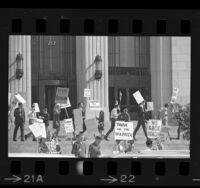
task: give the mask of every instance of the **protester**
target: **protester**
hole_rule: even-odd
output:
[[[41,115],[41,119],[42,117],[44,124],[45,122],[46,134],[48,132],[49,120],[49,114],[47,109],[46,106],[43,110],[42,114]]]
[[[137,140],[135,138],[135,136],[140,127],[141,126],[142,126],[146,139],[148,139],[147,130],[145,123],[146,123],[146,119],[145,112],[146,112],[145,107],[145,101],[143,101],[143,102],[139,104],[138,113],[138,123],[133,133],[133,140]]]
[[[37,115],[35,111],[35,106],[36,108],[35,104],[33,104],[31,109],[28,113],[29,123],[29,125],[31,125],[35,123],[36,123]],[[32,136],[34,138],[31,140],[36,141],[37,141],[35,137],[31,131],[25,135],[25,140],[29,139],[28,138]]]
[[[164,148],[164,147],[159,138],[150,139],[148,138],[146,142],[146,147],[147,145],[148,150],[163,150]]]
[[[129,122],[131,120],[130,115],[128,111],[128,108],[125,107],[123,110],[123,112],[119,115],[117,120],[122,121]],[[124,140],[123,143],[124,152],[127,152],[132,151],[133,146],[134,147],[133,143],[135,143],[129,140]],[[116,146],[118,142],[119,145],[119,142],[122,142],[118,140],[117,142],[116,140]]]
[[[81,109],[82,113],[83,122],[83,126],[82,124],[83,130],[80,132],[83,133],[88,129],[86,129],[85,120],[85,114],[84,103],[83,102],[79,102],[78,105],[78,109]]]
[[[117,121],[119,114],[120,116],[120,111],[119,104],[117,103],[115,103],[115,105],[111,112],[111,127],[107,133],[106,134],[104,138],[104,139],[108,141],[108,137],[110,133],[114,130],[116,119]]]
[[[21,137],[21,141],[24,141],[24,130],[25,116],[25,112],[23,106],[23,104],[22,103],[18,103],[18,108],[16,108],[14,112],[15,122],[15,126],[13,136],[13,141],[18,141],[16,140],[18,128],[20,127]]]
[[[84,140],[84,137],[82,133],[81,132],[77,135],[76,136],[76,141],[73,143],[72,148],[72,152],[70,152],[76,156],[74,157],[81,158],[85,158],[86,156],[86,145],[83,140]]]
[[[163,109],[162,110],[162,124],[165,126],[169,125],[168,124],[168,104],[165,104]]]
[[[53,127],[55,130],[54,134],[53,132],[53,137],[59,138],[58,137],[58,136],[60,129],[60,115],[61,111],[60,104],[56,103],[53,110]]]
[[[118,116],[118,120],[128,122],[131,120],[130,115],[128,111],[128,108],[124,108],[122,113]]]
[[[104,111],[101,110],[99,113],[99,117],[97,117],[98,123],[98,130],[101,136],[102,137],[103,137],[104,123]]]
[[[99,158],[101,154],[101,149],[100,145],[102,138],[101,136],[95,136],[95,141],[91,144],[89,145],[88,156],[90,158]]]
[[[38,148],[38,152],[41,153],[50,153],[49,149],[46,144],[47,139],[43,138],[41,138],[39,139]]]

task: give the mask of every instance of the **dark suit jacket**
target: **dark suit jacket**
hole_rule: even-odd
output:
[[[25,112],[23,108],[22,109],[21,113],[19,108],[16,108],[14,112],[15,122],[15,124],[20,124],[25,123]]]

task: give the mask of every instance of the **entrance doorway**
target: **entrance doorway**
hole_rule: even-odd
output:
[[[50,119],[52,120],[53,118],[53,111],[55,103],[55,97],[56,95],[57,87],[65,87],[62,85],[46,85],[45,88],[45,108],[46,106],[50,115]],[[63,110],[61,110],[61,119],[63,119],[65,115],[65,111]]]

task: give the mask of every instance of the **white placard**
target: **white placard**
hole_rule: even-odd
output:
[[[63,125],[65,129],[66,134],[67,133],[71,133],[74,132],[73,124],[73,120],[70,118],[68,119],[64,119],[63,121]]]
[[[133,122],[132,122],[116,121],[115,124],[115,132],[114,135],[115,133],[114,137],[115,135],[115,140],[132,140],[133,138]]]
[[[55,99],[55,103],[66,104],[67,104],[68,95],[69,91],[69,88],[67,88],[57,87],[57,90]]]
[[[161,120],[151,119],[149,121],[148,119],[147,126],[147,134],[149,138],[158,138],[162,127],[162,122]]]
[[[144,99],[141,94],[139,90],[134,93],[133,94],[133,95],[135,99],[138,104],[142,103],[144,100]]]
[[[33,103],[35,106],[35,112],[40,112],[39,106],[38,103]]]
[[[147,102],[147,107],[146,111],[153,111],[154,109],[154,103],[152,102]]]
[[[25,99],[19,94],[16,94],[15,97],[18,101],[19,102],[23,103],[22,104],[26,103]]]
[[[46,138],[47,134],[46,136],[46,132],[45,123],[39,123],[41,133],[40,131],[41,135],[41,137]]]
[[[100,102],[96,100],[90,100],[89,102],[89,106],[90,110],[100,110]]]
[[[61,104],[61,109],[71,107],[71,104],[68,96],[67,103],[68,104]]]
[[[36,118],[36,122],[39,123],[43,123],[43,119]]]
[[[46,138],[46,133],[45,124],[43,123],[36,123],[29,125],[29,127],[32,132],[36,138],[41,137]]]
[[[38,123],[34,123],[34,124],[29,125],[29,127],[32,132],[36,138],[40,137],[41,135],[39,127],[38,129],[39,125]]]
[[[76,133],[80,133],[78,132],[82,131],[83,126],[83,122],[82,111],[81,109],[74,109],[73,112],[74,116],[74,120],[75,128]]]
[[[84,97],[89,98],[91,97],[91,89],[85,88],[84,91]]]

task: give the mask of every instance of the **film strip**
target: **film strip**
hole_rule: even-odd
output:
[[[5,124],[0,132],[0,143],[2,143],[0,149],[0,184],[39,185],[146,185],[193,185],[195,186],[200,184],[200,158],[198,142],[200,129],[198,125],[191,128],[190,133],[191,135],[187,149],[190,154],[186,156],[181,154],[174,157],[169,151],[161,151],[162,155],[157,151],[157,155],[139,155],[135,154],[125,155],[118,157],[109,156],[101,158],[80,158],[63,155],[52,154],[50,157],[44,154],[34,155],[16,155],[11,150],[16,150],[14,142],[9,141],[9,132],[7,128],[7,115],[3,114],[2,119]],[[10,90],[8,76],[10,74],[7,64],[10,60],[12,50],[27,49],[28,53],[27,40],[21,42],[16,40],[12,49],[10,41],[12,36],[36,36],[35,41],[37,40],[37,36],[56,36],[93,37],[97,36],[102,37],[133,37],[166,37],[183,37],[190,38],[191,42],[190,48],[191,50],[190,64],[194,65],[198,64],[199,55],[198,51],[200,22],[199,11],[193,10],[112,10],[83,10],[70,9],[66,10],[40,9],[2,9],[0,28],[1,45],[3,68],[1,74],[6,89]],[[69,57],[79,58],[77,62],[87,55],[96,54],[101,47],[103,61],[112,53],[105,55],[108,47],[104,44],[107,40],[97,38],[92,40],[87,39],[84,45],[88,45],[84,56],[79,57],[77,53],[83,43],[76,42],[76,54],[71,54],[70,50],[66,52]],[[153,53],[160,53],[164,56],[169,53],[168,49],[163,46],[164,40],[155,41],[154,45],[156,41],[160,50]],[[106,106],[109,101],[100,96],[102,94],[98,89],[92,94],[102,99],[100,103]],[[190,122],[196,124],[195,120],[195,109],[192,109]],[[145,48],[145,44],[150,46],[152,43],[144,43],[142,47],[142,43],[138,43],[134,49],[141,48]],[[69,98],[75,95],[76,88],[69,94]],[[8,97],[8,93],[5,88],[3,97]],[[72,106],[79,101],[71,99]],[[75,68],[77,72],[83,70],[76,68],[83,65],[79,64]],[[34,37],[30,39],[32,49],[34,41]],[[97,48],[92,50],[91,54],[86,51],[90,48]],[[17,86],[13,85],[15,92],[20,85]],[[167,61],[169,60],[163,60],[163,67]],[[74,44],[66,44],[60,43],[61,46]],[[60,82],[57,86],[66,85]],[[117,74],[116,66],[113,73]],[[99,88],[103,88],[106,81]],[[66,78],[72,81],[73,83],[73,78]],[[39,52],[44,55],[44,50]],[[150,50],[156,47],[152,45]],[[70,69],[73,69],[72,61]],[[20,147],[18,140],[17,147]],[[51,38],[51,42],[55,40],[57,40]],[[25,45],[21,49],[20,45]],[[191,78],[195,74],[191,73]],[[22,84],[22,88],[27,86]],[[159,55],[155,58],[161,58]],[[49,60],[50,64],[54,62]],[[42,88],[40,84],[39,90]],[[135,143],[137,147],[137,139]],[[145,145],[145,141],[141,144]],[[137,52],[134,52],[136,57]],[[79,84],[82,89],[84,88]]]

